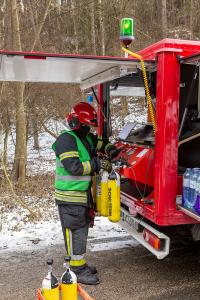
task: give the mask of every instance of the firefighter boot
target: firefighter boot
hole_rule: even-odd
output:
[[[77,282],[80,283],[88,285],[95,285],[99,284],[99,279],[97,275],[96,274],[92,274],[89,268],[90,267],[85,266],[83,267],[74,267],[70,269],[76,274],[77,278]]]
[[[92,274],[96,274],[97,272],[97,270],[95,266],[91,266],[87,264],[86,264],[83,266],[78,268],[87,268],[90,272]],[[77,267],[70,266],[70,269],[74,272],[76,272],[77,268]]]
[[[87,264],[86,263],[86,268],[88,268],[90,270],[91,274],[96,274],[97,272],[97,270],[95,266],[91,266]]]

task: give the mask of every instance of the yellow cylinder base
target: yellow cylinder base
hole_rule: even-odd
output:
[[[61,284],[62,298],[62,300],[78,300],[78,294],[77,283],[72,283],[74,284]]]
[[[59,287],[52,289],[42,289],[42,294],[45,300],[57,300],[61,299],[59,297]]]

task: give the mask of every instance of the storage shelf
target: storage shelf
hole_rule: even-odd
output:
[[[178,205],[179,209],[187,215],[200,222],[200,215],[199,215],[192,211],[179,205],[179,207]]]

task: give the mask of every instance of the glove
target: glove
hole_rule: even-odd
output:
[[[109,153],[109,157],[111,160],[116,157],[117,157],[121,150],[122,149],[116,148],[112,148],[114,149],[111,149]]]
[[[112,170],[112,165],[110,161],[108,160],[104,160],[106,159],[102,160],[101,161],[101,169],[105,170],[110,173]]]
[[[111,160],[117,156],[121,150],[122,149],[117,148],[115,145],[109,144],[106,150],[106,153]]]

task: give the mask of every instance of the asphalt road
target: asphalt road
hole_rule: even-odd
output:
[[[160,262],[140,245],[132,248],[126,248],[118,250],[94,252],[88,252],[87,256],[90,263],[91,262],[98,268],[101,284],[97,286],[84,286],[85,290],[96,300],[126,300],[149,299],[157,300],[186,299],[200,299],[200,266],[198,262],[198,248],[191,245],[176,243],[172,246],[173,249],[170,255]],[[0,300],[37,300],[36,291],[46,273],[46,259],[50,257],[54,257],[54,267],[56,275],[60,277],[63,271],[63,261],[64,247],[62,245],[34,252],[10,253],[1,253],[0,260]]]

